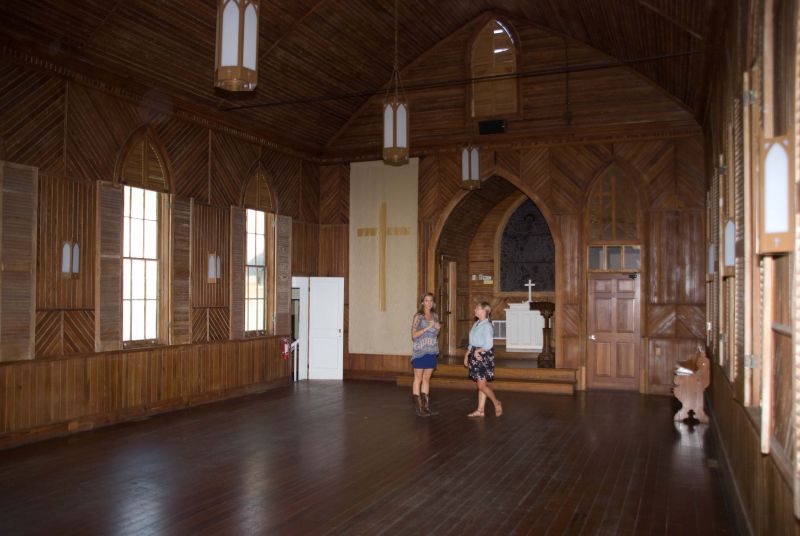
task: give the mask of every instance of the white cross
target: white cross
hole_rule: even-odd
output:
[[[532,295],[531,297],[532,288],[535,287],[535,283],[534,283],[529,279],[527,284],[523,285],[527,287],[528,289],[528,302],[532,302]]]

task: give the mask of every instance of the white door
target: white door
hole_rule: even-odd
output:
[[[292,277],[292,287],[298,289],[299,299],[299,316],[298,327],[295,334],[298,342],[298,347],[297,380],[308,380],[309,332],[308,320],[309,316],[309,277]]]
[[[344,279],[337,277],[310,277],[309,294],[309,379],[343,379],[343,323],[344,301]]]

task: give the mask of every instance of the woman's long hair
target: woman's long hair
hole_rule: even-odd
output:
[[[488,302],[484,301],[483,301],[478,304],[481,308],[486,314],[486,319],[491,321],[491,306]]]
[[[417,314],[422,314],[423,316],[425,312],[424,301],[426,297],[430,296],[433,300],[433,304],[431,310],[432,314],[436,312],[436,306],[435,297],[433,293],[427,292],[429,293],[424,294],[420,300],[419,307]]]

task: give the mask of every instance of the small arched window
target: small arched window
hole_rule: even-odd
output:
[[[514,75],[517,71],[517,51],[513,36],[506,25],[497,19],[492,19],[477,34],[472,44],[470,61],[472,84],[471,114],[472,118],[494,117],[516,113],[518,109],[518,97],[517,80]]]

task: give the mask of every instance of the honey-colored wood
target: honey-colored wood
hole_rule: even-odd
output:
[[[170,344],[187,344],[192,340],[191,325],[192,297],[191,281],[192,277],[192,232],[193,204],[191,200],[173,199],[171,205],[172,228],[170,265],[171,275],[170,286],[171,290],[170,311]]]
[[[100,352],[121,349],[122,327],[122,239],[123,193],[120,186],[98,181],[97,186],[96,230],[96,249],[97,253],[95,291],[95,351]]]
[[[674,395],[682,405],[678,412],[674,416],[674,421],[682,421],[690,417],[690,411],[693,412],[694,418],[703,423],[709,423],[709,418],[704,409],[704,393],[710,382],[710,362],[700,346],[696,354],[683,361],[679,362],[680,368],[674,375]]]
[[[0,449],[46,438],[85,430],[239,395],[265,390],[278,381],[287,381],[289,374],[289,362],[280,358],[278,338],[261,338],[250,341],[183,345],[87,355],[52,360],[48,359],[0,364]]]
[[[289,335],[291,331],[291,288],[292,236],[292,217],[278,215],[275,219],[275,262],[274,266],[275,312],[275,326],[274,331],[276,335]]]
[[[8,361],[33,358],[35,346],[36,283],[37,217],[37,200],[38,170],[33,167],[0,161],[0,257],[0,361]]]

